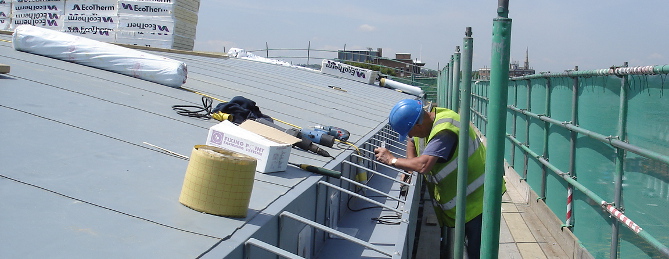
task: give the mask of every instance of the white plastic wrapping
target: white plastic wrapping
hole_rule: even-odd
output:
[[[273,64],[285,66],[306,70],[315,71],[315,70],[308,68],[300,66],[294,65],[288,62],[280,60],[271,59],[259,56],[240,48],[231,48],[227,53],[229,57],[244,59],[256,61],[260,62]]]
[[[424,92],[421,88],[402,83],[385,78],[381,78],[380,81],[380,85],[383,86],[389,87],[397,90],[420,97],[423,97],[424,93]]]
[[[21,25],[16,28],[13,35],[13,46],[17,50],[50,57],[106,70],[173,87],[179,87],[186,82],[187,76],[186,64],[180,61],[127,48],[65,33],[28,25]]]
[[[276,64],[286,66],[292,66],[291,64],[285,61],[271,59],[263,57],[258,56],[252,53],[248,52],[243,49],[237,48],[230,48],[229,52],[228,50],[228,54],[231,58],[232,57],[251,60],[260,61],[260,62]]]

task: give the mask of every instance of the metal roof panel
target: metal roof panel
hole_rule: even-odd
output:
[[[202,96],[194,91],[227,101],[238,95],[254,100],[264,114],[300,127],[311,127],[317,124],[341,127],[351,132],[350,142],[359,143],[385,123],[391,106],[400,99],[413,97],[392,90],[343,79],[313,71],[233,58],[221,58],[163,52],[152,53],[183,61],[188,65],[188,82],[180,88],[174,88],[94,68],[14,50],[11,45],[11,36],[0,34],[0,63],[11,65],[11,73],[0,75],[0,187],[0,234],[0,241],[12,249],[1,249],[0,257],[30,256],[67,257],[87,257],[103,254],[118,257],[195,257],[213,247],[222,239],[236,240],[235,233],[273,204],[284,203],[296,197],[291,191],[306,179],[317,176],[292,167],[284,172],[265,174],[257,173],[247,218],[230,218],[201,213],[181,205],[178,200],[188,161],[163,150],[189,156],[193,146],[205,143],[208,129],[218,121],[179,116],[171,109],[171,105],[200,105]],[[325,166],[333,160],[293,148],[290,162]],[[341,144],[325,149],[335,157],[344,154],[351,147]],[[335,90],[329,86],[335,86],[346,91]],[[277,122],[282,128],[292,127]]]

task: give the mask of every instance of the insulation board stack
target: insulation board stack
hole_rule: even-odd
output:
[[[116,38],[118,23],[117,0],[67,0],[65,4],[65,16],[62,31],[79,36],[81,36],[104,42],[116,42]]]
[[[11,0],[0,0],[0,30],[10,30],[10,26],[11,22],[10,20],[11,10]]]
[[[20,25],[27,24],[39,27],[57,30],[61,30],[63,24],[64,6],[65,0],[11,0],[10,15],[11,21],[10,28],[11,30]],[[10,1],[5,0],[6,3]]]
[[[199,0],[118,0],[118,28],[116,38],[118,43],[187,50],[193,50],[197,21],[197,11],[199,8]]]
[[[200,0],[10,0],[0,0],[0,29],[12,30],[19,25],[26,24],[57,30],[101,41],[153,47],[177,49],[182,50],[193,50]],[[8,18],[3,18],[3,13],[6,9],[10,11],[4,13]]]

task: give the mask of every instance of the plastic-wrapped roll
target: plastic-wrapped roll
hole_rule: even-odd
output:
[[[196,145],[193,149],[188,165],[181,193],[179,198],[179,202],[192,209],[210,214],[233,217],[246,217],[252,191],[257,160],[255,158],[228,150],[206,145]]]
[[[384,86],[399,90],[406,93],[414,95],[420,97],[421,97],[425,94],[421,88],[402,83],[385,78],[381,78],[380,81],[380,86]]]
[[[186,64],[182,62],[165,57],[146,53],[141,51],[127,48],[74,35],[29,25],[19,25],[13,33],[13,46],[17,50],[59,59],[106,70],[138,78],[173,87],[179,87],[186,82],[187,74]]]

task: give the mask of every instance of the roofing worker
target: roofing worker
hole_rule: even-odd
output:
[[[436,107],[426,112],[420,100],[404,99],[397,103],[392,109],[389,116],[389,122],[394,131],[399,133],[400,141],[404,141],[407,136],[412,137],[407,143],[406,158],[397,158],[384,147],[374,149],[377,161],[408,171],[416,171],[424,176],[433,202],[436,215],[441,227],[455,227],[457,186],[458,140],[460,126],[460,115],[449,109]],[[467,251],[469,258],[479,258],[480,254],[483,203],[484,190],[485,162],[486,151],[481,141],[476,135],[474,130],[470,128],[467,193],[465,219],[465,235],[467,239]]]

